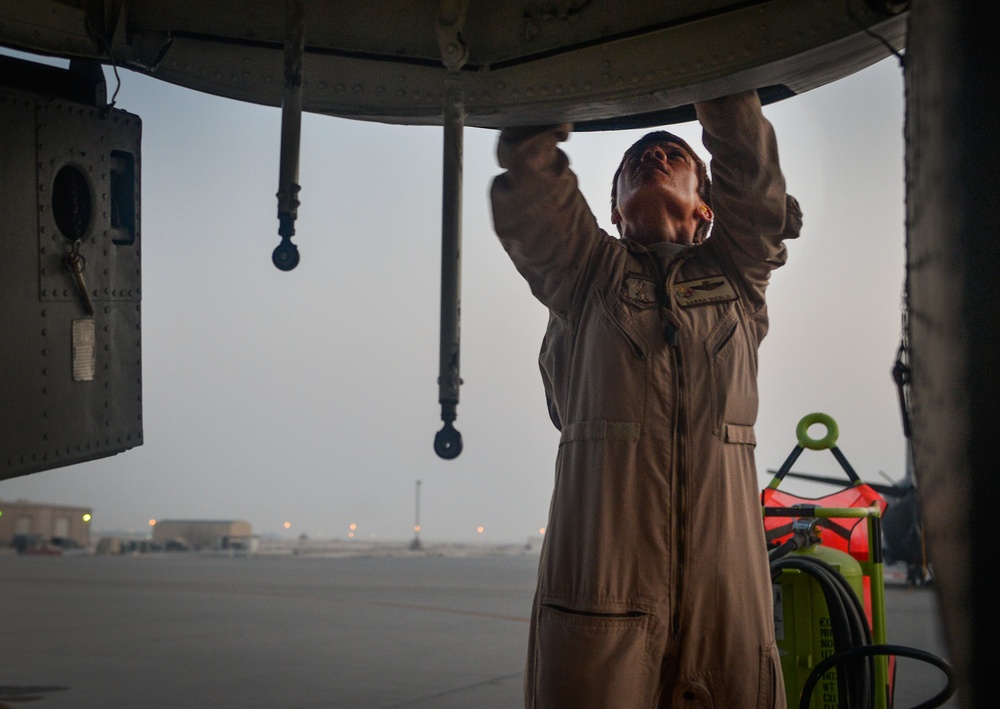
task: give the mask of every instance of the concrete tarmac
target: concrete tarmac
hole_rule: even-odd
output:
[[[351,709],[510,709],[522,706],[523,665],[538,556],[533,554],[388,558],[226,557],[181,553],[122,556],[0,557],[0,705],[26,709],[178,709],[182,708]],[[887,590],[889,641],[943,655],[933,590],[910,590],[891,584]],[[903,659],[898,675],[896,707],[912,707],[936,693],[945,683],[940,671]]]

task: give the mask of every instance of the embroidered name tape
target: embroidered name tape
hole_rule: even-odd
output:
[[[713,302],[737,300],[737,295],[733,287],[726,277],[722,275],[716,275],[688,281],[675,283],[673,287],[673,294],[679,306],[689,306]]]

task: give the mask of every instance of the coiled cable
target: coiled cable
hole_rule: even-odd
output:
[[[831,565],[819,559],[801,556],[788,556],[771,561],[770,567],[773,579],[784,569],[796,569],[813,577],[822,590],[830,618],[834,644],[835,655],[854,647],[872,645],[872,636],[859,599],[842,575]],[[872,705],[874,677],[874,659],[870,657],[861,659],[851,658],[845,662],[845,671],[838,671],[837,678],[841,706],[853,709],[870,709]],[[809,695],[804,694],[802,707],[808,707]]]
[[[897,645],[887,644],[849,648],[823,659],[811,672],[803,686],[800,709],[806,709],[816,684],[825,672],[839,664],[845,659],[859,655],[869,656],[886,655],[911,658],[926,662],[941,669],[947,679],[946,686],[930,699],[915,706],[911,709],[934,709],[944,704],[955,692],[953,668],[945,660],[924,650]]]
[[[799,709],[808,709],[816,685],[825,673],[836,666],[839,695],[839,706],[843,709],[872,709],[874,698],[875,656],[884,655],[907,657],[932,664],[943,671],[947,679],[946,687],[936,695],[912,709],[933,709],[940,706],[954,694],[954,671],[944,659],[925,651],[898,645],[874,645],[866,617],[861,602],[844,577],[831,565],[817,558],[805,556],[782,556],[795,549],[794,545],[783,545],[771,552],[770,568],[772,580],[776,580],[783,569],[796,569],[813,577],[823,592],[830,618],[834,644],[834,653],[817,664],[805,681],[799,703]]]

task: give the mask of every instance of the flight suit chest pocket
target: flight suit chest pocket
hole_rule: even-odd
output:
[[[599,296],[601,309],[609,327],[624,339],[623,341],[634,356],[640,360],[645,360],[647,348],[645,339],[642,335],[642,322],[649,314],[641,311],[657,306],[655,300],[647,307],[639,308],[632,300],[625,298],[621,292],[617,293],[610,291]]]
[[[746,326],[741,320],[737,303],[729,303],[705,340],[706,355],[709,362],[714,431],[721,434],[724,424],[751,426],[755,423],[758,406],[756,376],[757,370],[756,349],[750,341]]]

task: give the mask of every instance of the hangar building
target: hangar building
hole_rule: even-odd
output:
[[[156,545],[165,547],[170,544],[180,543],[194,550],[207,549],[226,549],[243,547],[249,544],[253,538],[251,524],[241,520],[157,520],[153,527],[152,541]]]
[[[41,503],[36,503],[21,499],[13,502],[0,500],[0,547],[13,545],[16,537],[21,539],[32,538],[44,542],[56,541],[62,546],[87,548],[90,543],[90,530],[91,508]]]

